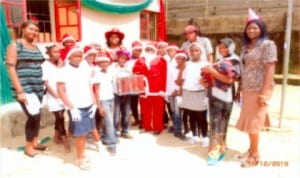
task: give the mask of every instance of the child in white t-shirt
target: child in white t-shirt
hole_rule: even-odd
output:
[[[178,50],[174,56],[174,60],[176,60],[176,65],[171,65],[168,69],[168,74],[169,74],[168,78],[169,82],[169,87],[168,85],[170,95],[169,99],[172,111],[173,124],[174,130],[174,136],[182,140],[185,140],[186,138],[184,134],[182,134],[182,119],[180,109],[181,111],[181,106],[180,106],[182,98],[182,70],[184,69],[186,61],[188,58],[188,56],[185,51],[181,50]]]
[[[102,140],[103,143],[108,146],[107,148],[111,155],[115,155],[116,153],[116,146],[117,142],[115,125],[113,115],[114,111],[114,107],[113,78],[112,74],[107,70],[110,64],[111,59],[110,58],[108,54],[104,52],[101,52],[96,59],[95,62],[100,68],[100,69],[95,75],[93,79],[93,82],[95,90],[95,97],[98,108],[98,110],[100,114],[104,119],[104,126]]]
[[[70,130],[75,138],[77,155],[77,161],[76,163],[78,167],[85,170],[90,168],[89,162],[85,156],[84,151],[86,141],[86,137],[88,133],[92,131],[95,127],[94,120],[93,120],[96,109],[97,109],[92,87],[91,80],[91,71],[87,63],[83,61],[83,50],[79,47],[75,46],[68,51],[67,60],[65,66],[61,69],[59,78],[57,83],[58,93],[61,99],[64,103],[66,108],[68,109],[68,113],[70,118]]]
[[[208,129],[207,116],[207,108],[208,108],[206,88],[200,84],[201,76],[201,69],[209,64],[206,59],[206,55],[204,50],[201,44],[195,42],[189,45],[189,49],[190,61],[187,62],[183,74],[183,80],[184,80],[182,88],[183,88],[182,97],[182,101],[181,106],[183,109],[183,117],[184,123],[189,115],[189,121],[191,130],[193,135],[189,141],[194,144],[197,140],[200,135],[200,131],[203,138],[202,141],[202,146],[207,147],[209,143],[209,140],[207,136]],[[185,123],[185,132],[187,132],[187,126]]]
[[[115,96],[114,100],[115,104],[115,107],[114,120],[116,131],[119,127],[121,128],[121,132],[120,136],[128,139],[133,137],[129,134],[129,130],[130,102],[131,96],[128,92],[130,91],[125,91],[125,93],[120,92],[120,88],[125,87],[123,86],[118,86],[117,84],[118,82],[126,77],[128,77],[132,76],[132,70],[129,69],[126,62],[129,60],[130,56],[130,52],[126,50],[120,50],[116,51],[117,61],[117,62],[111,64],[109,69],[112,74],[113,74],[113,78],[115,91],[114,90]]]
[[[49,59],[45,61],[42,65],[43,75],[43,80],[45,83],[47,94],[46,92],[47,104],[48,110],[54,114],[55,118],[55,132],[54,136],[53,141],[58,144],[63,142],[64,146],[65,152],[70,152],[71,150],[70,145],[67,139],[65,126],[64,125],[65,118],[64,117],[64,106],[62,102],[59,98],[59,96],[57,92],[57,86],[56,84],[59,77],[59,71],[61,67],[59,64],[60,54],[60,52],[58,47],[56,44],[46,47],[47,51],[46,50],[47,55],[48,53]]]
[[[86,45],[83,50],[84,50],[84,55],[83,53],[84,61],[85,63],[86,61],[91,71],[91,77],[93,78],[96,73],[97,70],[99,69],[98,66],[94,65],[95,60],[99,51],[94,47],[91,45]],[[100,147],[101,149],[102,145],[100,141],[100,135],[98,129],[99,128],[98,123],[100,126],[100,121],[101,119],[98,112],[96,112],[92,122],[93,125],[95,125],[94,129],[91,131],[91,135],[92,135],[97,147],[98,151],[100,152]],[[95,144],[90,144],[89,142],[86,144],[87,148],[94,148]],[[97,119],[98,121],[98,122],[96,121]]]

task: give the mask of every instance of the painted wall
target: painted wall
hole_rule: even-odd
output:
[[[153,0],[153,1],[145,10],[156,12],[159,12],[160,8],[159,10],[160,0]]]

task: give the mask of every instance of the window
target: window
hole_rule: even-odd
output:
[[[12,39],[16,39],[19,35],[20,33],[19,28],[22,23],[27,20],[26,11],[26,0],[2,0],[0,4],[4,6],[3,7],[5,14],[8,28],[11,33],[11,35]]]
[[[38,42],[48,42],[53,41],[51,33],[51,25],[49,7],[49,1],[53,1],[51,0],[45,0],[41,1],[31,0],[27,0],[26,6],[27,8],[27,19],[31,19],[35,18],[38,21],[40,29],[39,37],[37,41]]]
[[[149,40],[156,41],[157,39],[157,21],[158,13],[147,11],[142,11],[140,14],[140,38],[144,40]]]
[[[65,33],[68,33],[75,37],[77,40],[81,40],[81,21],[80,19],[81,15],[80,0],[55,0],[54,3],[55,15],[55,19],[56,37],[59,42],[62,38]]]

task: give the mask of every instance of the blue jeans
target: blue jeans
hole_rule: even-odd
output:
[[[177,97],[173,97],[171,96],[170,95],[169,100],[171,106],[173,121],[174,133],[182,133],[182,124],[180,110],[179,103],[177,103],[176,98]]]
[[[115,129],[117,132],[120,123],[121,125],[122,130],[121,133],[128,133],[129,131],[129,127],[130,101],[130,95],[126,95],[118,96],[120,95],[115,95],[115,112],[114,117]]]
[[[115,128],[113,115],[114,107],[114,103],[113,99],[109,100],[104,100],[100,101],[101,104],[103,108],[105,113],[103,118],[104,120],[104,125],[102,138],[102,142],[107,145],[111,146],[115,146],[117,142],[117,139],[115,133]]]

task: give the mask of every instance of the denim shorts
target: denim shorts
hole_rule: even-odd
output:
[[[89,115],[89,110],[91,107],[90,105],[89,107],[83,108],[79,108],[81,115],[81,120],[79,121],[73,122],[75,121],[70,120],[70,123],[69,128],[73,135],[74,136],[85,136],[91,131],[95,128],[95,124],[92,122],[95,122],[95,120],[90,118]],[[70,118],[71,118],[71,115],[69,111],[68,113]]]

